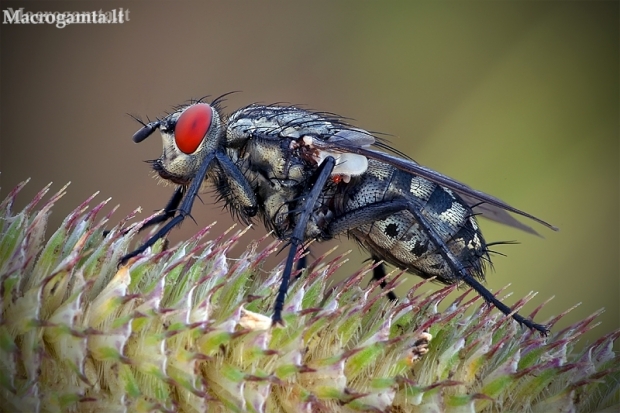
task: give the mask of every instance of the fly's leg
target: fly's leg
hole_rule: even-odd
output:
[[[372,279],[376,281],[381,281],[380,286],[383,290],[387,286],[387,282],[385,281],[386,275],[385,263],[381,263],[373,269]],[[389,300],[393,301],[397,300],[397,296],[393,291],[389,291],[386,296]],[[372,255],[372,259],[376,262],[381,261],[381,258]]]
[[[180,204],[184,194],[185,190],[185,186],[179,186],[175,191],[172,196],[168,203],[163,210],[162,213],[152,218],[148,221],[141,227],[139,231],[142,231],[150,227],[159,223],[164,222],[172,218],[175,214]]]
[[[314,178],[314,182],[309,193],[303,198],[299,212],[299,218],[297,221],[291,237],[288,243],[290,247],[274,307],[274,313],[272,317],[273,324],[283,324],[282,319],[282,312],[284,305],[284,301],[287,293],[291,275],[295,256],[299,248],[304,245],[306,228],[314,207],[335,165],[334,157],[328,156],[321,164],[315,173]]]
[[[362,225],[371,223],[385,218],[397,212],[405,210],[411,213],[417,222],[427,235],[429,239],[435,246],[442,257],[448,265],[457,279],[461,280],[476,291],[486,301],[506,315],[511,315],[514,320],[532,330],[536,330],[545,335],[549,332],[548,328],[522,316],[517,313],[513,313],[512,309],[499,300],[469,273],[463,263],[457,259],[420,211],[411,203],[403,199],[395,199],[369,205],[347,213],[332,222],[328,229],[331,234],[337,234]]]
[[[168,203],[163,210],[162,213],[152,218],[143,225],[139,230],[139,232],[143,231],[149,227],[168,220],[173,217],[182,199],[184,191],[184,186],[179,186],[175,191],[172,197]],[[102,235],[106,238],[110,231],[106,230]],[[130,231],[126,230],[122,233],[125,235]]]
[[[215,153],[211,153],[205,157],[196,175],[192,181],[182,202],[177,215],[173,217],[170,221],[148,240],[141,246],[132,252],[127,254],[120,259],[120,265],[124,264],[130,259],[140,254],[153,245],[160,239],[166,236],[170,231],[174,227],[182,222],[186,216],[190,214],[193,203],[202,183],[211,164],[215,158]]]
[[[231,191],[238,195],[238,199],[242,201],[249,216],[255,215],[257,211],[257,204],[255,196],[249,184],[244,176],[238,168],[225,153],[219,151],[215,151],[208,154],[204,159],[186,191],[178,188],[163,213],[147,223],[147,225],[164,221],[173,217],[170,221],[140,247],[132,252],[121,258],[120,265],[124,264],[130,259],[140,254],[153,245],[160,239],[164,237],[176,226],[183,222],[186,216],[190,215],[192,207],[196,197],[209,169],[214,162],[218,164],[229,181]],[[180,202],[180,209],[176,209]],[[183,197],[185,191],[185,197]]]
[[[437,233],[433,229],[426,219],[419,210],[409,204],[407,209],[414,217],[423,229],[431,241],[438,249],[443,258],[458,277],[460,279],[477,292],[486,301],[494,306],[506,315],[511,315],[512,318],[520,324],[525,326],[531,330],[538,330],[542,335],[546,335],[549,331],[545,325],[538,324],[522,316],[517,313],[513,313],[512,309],[503,303],[498,299],[487,289],[473,277],[469,273],[463,264],[457,259]]]

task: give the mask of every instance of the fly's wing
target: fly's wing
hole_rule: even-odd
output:
[[[538,235],[536,231],[513,217],[507,211],[520,215],[535,221],[557,232],[558,228],[530,214],[511,206],[498,198],[477,190],[431,169],[418,164],[412,160],[402,158],[383,152],[376,151],[369,147],[372,136],[369,132],[359,129],[341,129],[326,139],[314,140],[313,145],[322,150],[329,152],[351,153],[360,155],[386,163],[404,171],[420,176],[457,192],[473,208],[474,212],[479,213],[484,217],[527,232]],[[380,143],[382,148],[390,149],[387,145]]]
[[[338,161],[333,173],[352,176],[358,175],[366,170],[368,158],[383,162],[409,173],[420,176],[457,192],[476,212],[489,219],[535,234],[536,231],[520,222],[507,212],[511,212],[531,219],[553,230],[557,228],[534,216],[511,206],[499,199],[416,163],[377,138],[370,132],[350,126],[344,119],[332,114],[320,112],[314,112],[292,106],[262,105],[254,104],[233,113],[229,119],[227,132],[229,138],[239,136],[247,140],[254,132],[278,139],[284,137],[295,139],[303,137],[305,145],[318,149],[317,165],[327,156],[332,156]],[[399,155],[397,156],[372,149],[371,146]]]
[[[531,227],[522,223],[511,215],[504,209],[497,206],[484,203],[474,196],[462,191],[457,191],[462,198],[472,209],[476,213],[486,218],[523,231],[534,235],[541,236],[538,232]],[[550,229],[557,230],[557,228],[547,225]]]

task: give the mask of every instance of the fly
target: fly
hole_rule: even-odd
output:
[[[502,312],[529,328],[547,334],[547,327],[515,313],[483,286],[485,264],[490,262],[489,249],[477,224],[476,215],[482,216],[534,234],[535,230],[515,219],[510,213],[523,216],[553,230],[557,228],[494,197],[416,163],[369,132],[352,126],[337,115],[287,106],[254,104],[240,109],[227,116],[221,111],[223,96],[210,103],[199,100],[177,107],[165,117],[143,125],[133,136],[134,142],[141,142],[159,128],[163,142],[163,154],[151,164],[161,178],[177,185],[175,192],[161,214],[148,221],[145,227],[166,221],[162,228],[139,248],[123,257],[122,263],[144,252],[190,214],[196,196],[211,184],[235,217],[246,224],[258,218],[281,239],[287,241],[290,247],[274,307],[273,323],[282,323],[282,311],[297,251],[311,240],[326,241],[342,234],[354,239],[377,259],[425,278],[433,277],[446,284],[465,283]],[[385,269],[380,265],[374,270],[373,279],[384,279]]]

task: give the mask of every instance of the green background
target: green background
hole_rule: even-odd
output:
[[[562,328],[605,306],[606,312],[582,344],[619,327],[619,86],[618,2],[274,2],[2,2],[2,9],[24,7],[26,11],[80,11],[128,8],[130,21],[120,25],[80,25],[60,29],[47,25],[1,25],[1,111],[0,158],[2,197],[21,180],[33,177],[20,200],[24,202],[51,180],[55,189],[72,180],[68,195],[54,208],[52,230],[68,212],[96,190],[122,207],[111,220],[115,222],[139,205],[144,208],[143,216],[163,206],[173,189],[157,184],[143,160],[156,158],[162,149],[158,137],[134,146],[130,138],[140,126],[125,113],[154,118],[187,99],[241,90],[227,101],[229,111],[252,102],[290,102],[351,117],[359,127],[390,134],[392,144],[421,163],[496,196],[561,228],[558,234],[537,226],[545,240],[497,224],[482,222],[487,241],[517,240],[521,243],[496,248],[508,257],[497,256],[486,285],[493,291],[511,282],[509,305],[532,290],[540,293],[522,312],[526,314],[551,295],[556,297],[536,318],[541,321],[577,303],[584,302],[554,329]],[[219,231],[229,227],[231,218],[206,194],[193,212],[200,228],[217,219]],[[366,256],[351,242],[342,239],[339,251],[355,250],[342,274],[352,273]],[[198,230],[195,224],[187,221],[171,240],[186,238]],[[418,279],[410,276],[398,293],[402,295]],[[248,240],[265,234],[262,227],[250,233]]]

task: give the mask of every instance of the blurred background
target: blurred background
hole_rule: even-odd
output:
[[[601,323],[582,340],[583,345],[620,326],[619,221],[619,6],[617,2],[360,2],[356,1],[170,2],[2,2],[2,9],[24,7],[26,11],[56,11],[129,10],[129,21],[123,24],[69,26],[60,30],[52,25],[1,25],[0,199],[25,178],[33,178],[20,196],[21,206],[51,180],[53,192],[70,180],[69,192],[55,207],[48,233],[55,230],[65,215],[95,191],[100,191],[97,202],[112,196],[110,206],[121,204],[110,226],[141,205],[141,218],[164,206],[173,190],[157,183],[144,160],[158,158],[162,146],[159,137],[134,145],[130,137],[140,126],[127,113],[153,119],[189,99],[241,90],[226,99],[229,112],[252,102],[288,102],[353,118],[356,126],[389,134],[392,145],[423,164],[494,195],[561,228],[557,234],[533,223],[544,239],[489,222],[481,222],[487,241],[519,240],[519,244],[495,248],[507,257],[495,256],[494,270],[487,273],[487,286],[493,292],[511,282],[508,306],[532,290],[540,293],[522,312],[527,314],[550,296],[556,297],[536,318],[540,322],[580,302],[584,303],[563,319],[556,331],[605,307]],[[231,226],[230,216],[205,195],[193,210],[198,226],[189,220],[170,237],[173,242],[183,239],[217,219],[219,232]],[[353,249],[348,266],[340,270],[343,276],[354,272],[366,256],[352,241],[341,240],[338,253]],[[411,275],[398,292],[401,296],[419,279]],[[248,241],[266,233],[260,226],[248,234]]]

